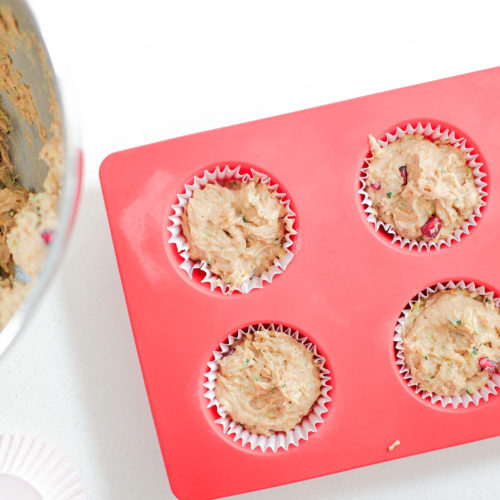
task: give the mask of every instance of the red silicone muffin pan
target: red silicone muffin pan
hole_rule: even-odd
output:
[[[472,281],[498,294],[500,277],[497,255],[500,244],[500,201],[495,190],[500,178],[500,68],[496,68],[235,126],[187,136],[112,154],[101,164],[101,182],[129,314],[160,444],[172,490],[181,499],[213,498],[269,487],[499,435],[500,394],[467,408],[443,408],[420,398],[406,385],[396,365],[393,337],[397,320],[408,301],[424,288],[450,279]],[[368,150],[368,133],[380,137],[400,124],[420,122],[450,127],[468,140],[483,161],[488,194],[479,224],[462,240],[440,250],[421,253],[394,245],[368,222],[361,203],[359,175]],[[262,288],[243,294],[224,295],[179,269],[180,259],[167,231],[168,217],[184,184],[206,169],[224,165],[253,167],[269,174],[287,194],[297,215],[293,259],[284,272]],[[333,378],[327,414],[309,440],[276,453],[250,449],[223,433],[204,397],[204,375],[215,348],[239,328],[262,322],[288,325],[308,337],[325,357]],[[402,443],[391,452],[387,448],[398,439]]]

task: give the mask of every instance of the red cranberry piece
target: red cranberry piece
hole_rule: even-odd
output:
[[[53,234],[52,231],[46,231],[41,234],[41,235],[44,241],[47,245],[49,245],[52,239]]]
[[[381,182],[374,182],[376,183],[372,183],[370,187],[375,190],[377,190],[377,191],[381,189]]]
[[[439,233],[442,226],[441,220],[436,216],[431,216],[427,221],[421,228],[422,234],[426,237],[431,238],[435,238]]]
[[[407,170],[406,166],[403,166],[399,168],[400,173],[402,178],[403,178],[403,185],[406,185],[407,183]]]
[[[498,363],[495,361],[485,357],[483,357],[479,359],[479,364],[481,368],[491,374],[499,372],[498,371]]]

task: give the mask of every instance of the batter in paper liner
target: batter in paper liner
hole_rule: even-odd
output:
[[[367,192],[372,202],[376,217],[387,224],[391,224],[395,232],[402,237],[412,240],[434,241],[446,239],[462,226],[480,205],[479,191],[475,184],[472,169],[466,164],[466,158],[463,152],[448,144],[431,141],[420,135],[407,135],[381,148],[373,136],[369,136],[370,149],[373,155],[367,170]]]
[[[434,293],[426,300],[421,299],[414,304],[404,325],[402,333],[404,361],[415,382],[423,389],[441,396],[453,396],[471,394],[485,386],[500,360],[500,312],[495,303],[475,292],[459,289],[441,291]]]
[[[280,431],[286,432],[294,428],[310,411],[320,394],[321,381],[319,367],[314,361],[313,355],[297,340],[286,334],[269,329],[262,329],[244,336],[235,346],[233,352],[220,360],[215,387],[216,398],[232,419],[251,432],[267,436]]]
[[[211,271],[233,290],[254,276],[258,276],[270,269],[276,259],[283,257],[287,251],[284,246],[286,233],[291,230],[292,221],[285,220],[286,214],[285,208],[268,186],[258,181],[242,182],[238,180],[230,180],[223,185],[217,184],[208,184],[202,189],[195,190],[182,214],[181,221],[183,233],[189,245],[189,254],[192,260],[206,261]]]

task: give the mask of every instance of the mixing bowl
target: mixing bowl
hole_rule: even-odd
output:
[[[19,31],[22,35],[12,47],[8,44],[10,57],[14,66],[22,76],[22,81],[30,87],[41,124],[50,136],[50,128],[59,111],[61,120],[62,152],[63,172],[61,182],[61,188],[57,211],[58,215],[58,225],[37,278],[23,301],[0,334],[0,355],[2,355],[26,323],[47,287],[48,283],[63,255],[73,223],[78,202],[82,172],[82,155],[75,139],[74,128],[69,126],[70,119],[62,98],[60,89],[40,31],[32,12],[23,0],[0,0],[0,8],[9,8],[17,21]],[[14,105],[8,92],[0,90],[2,105],[12,124],[12,131],[10,135],[10,152],[16,175],[22,184],[34,192],[40,191],[47,172],[47,167],[38,157],[42,145],[38,125],[27,121]]]

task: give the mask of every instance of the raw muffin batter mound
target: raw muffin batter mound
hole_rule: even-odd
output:
[[[234,351],[220,360],[215,387],[215,396],[234,421],[238,422],[248,431],[268,436],[275,432],[286,432],[294,428],[310,411],[320,394],[321,381],[319,368],[312,354],[299,342],[287,334],[268,329],[262,329],[244,336],[234,347]]]
[[[500,359],[500,312],[495,303],[475,292],[459,289],[435,292],[428,299],[416,301],[406,320],[402,333],[404,360],[415,382],[423,389],[441,396],[452,396],[470,394],[484,387],[491,375],[497,372],[497,364]]]
[[[458,149],[448,144],[431,141],[420,135],[407,135],[382,148],[373,136],[369,136],[370,149],[373,155],[367,170],[367,192],[372,202],[376,217],[387,224],[391,224],[395,232],[402,237],[412,240],[434,241],[446,239],[459,229],[480,205],[480,197],[471,168],[467,165],[464,153]]]
[[[286,233],[291,231],[293,222],[286,219],[286,209],[273,192],[266,185],[258,181],[242,182],[238,180],[231,180],[223,184],[208,184],[202,189],[195,190],[182,214],[181,221],[183,233],[189,245],[189,255],[194,260],[205,261],[213,273],[220,277],[230,290],[236,289],[253,276],[259,276],[271,268],[275,260],[284,256],[287,251],[284,246]]]

